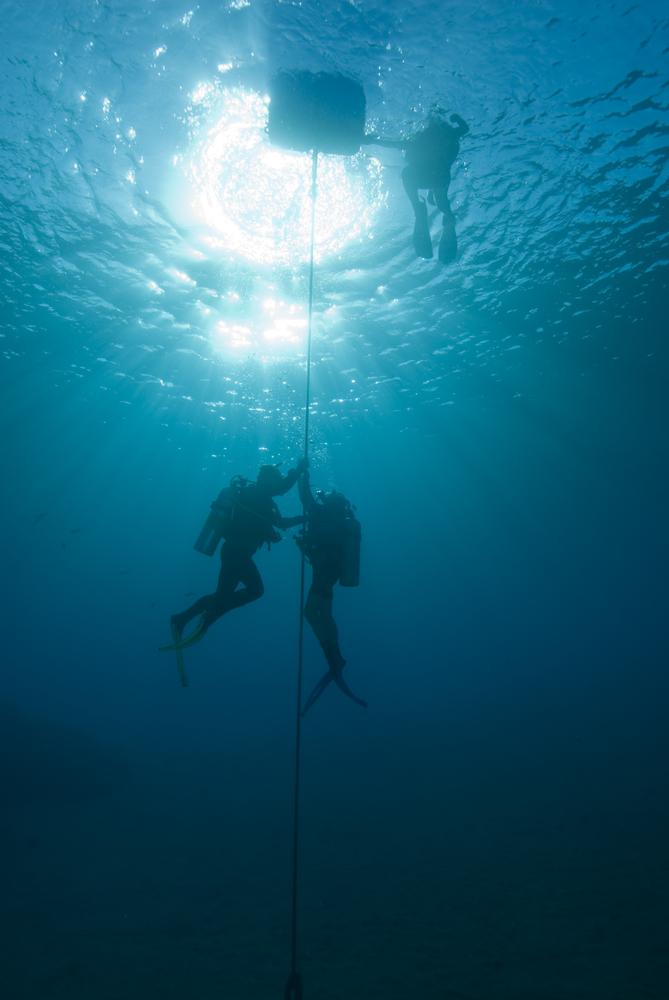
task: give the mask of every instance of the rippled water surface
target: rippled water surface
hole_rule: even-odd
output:
[[[447,998],[660,998],[667,973],[661,874],[666,821],[666,735],[659,716],[666,656],[667,268],[669,261],[669,10],[664,3],[444,2],[81,0],[0,2],[0,258],[2,265],[2,393],[7,663],[4,697],[27,716],[99,734],[106,769],[118,748],[136,784],[111,802],[107,770],[94,805],[16,793],[40,771],[39,753],[13,789],[6,828],[14,900],[2,919],[18,943],[8,980],[11,997],[195,996],[223,995],[233,1000],[281,994],[286,968],[293,699],[299,564],[291,541],[257,557],[268,593],[188,654],[192,686],[184,693],[156,647],[169,638],[168,615],[212,588],[217,566],[190,550],[211,500],[235,472],[253,476],[259,462],[295,462],[303,447],[312,159],[269,146],[265,128],[271,78],[280,69],[342,72],[364,85],[368,131],[395,137],[413,132],[437,107],[468,122],[449,190],[460,248],[454,264],[437,261],[442,216],[429,209],[435,259],[416,258],[400,151],[365,145],[355,157],[320,156],[315,214],[311,442],[314,483],[341,488],[357,504],[364,534],[362,586],[334,601],[352,685],[370,700],[367,714],[329,692],[305,737],[304,915],[300,948],[309,997],[408,997]],[[320,676],[320,652],[308,645],[307,685]],[[80,745],[44,726],[31,739]],[[122,957],[129,972],[101,974]]]
[[[271,150],[261,127],[269,78],[279,68],[335,69],[356,75],[366,88],[369,126],[389,136],[407,132],[436,105],[463,115],[472,127],[454,171],[451,198],[459,226],[460,260],[448,268],[415,260],[410,238],[412,216],[399,182],[402,154],[369,146],[355,158],[332,157],[322,164],[317,217],[317,343],[323,355],[314,377],[334,421],[370,412],[380,419],[398,388],[380,390],[378,379],[398,378],[413,400],[423,403],[426,378],[451,376],[456,366],[443,352],[464,341],[457,365],[479,370],[508,366],[510,349],[562,341],[562,356],[589,334],[595,341],[589,364],[608,343],[604,325],[593,322],[615,295],[615,281],[625,280],[634,291],[618,308],[639,322],[644,290],[659,281],[666,259],[662,206],[666,183],[666,24],[649,5],[555,9],[549,5],[446,5],[437,16],[430,6],[327,4],[320,15],[310,4],[202,4],[190,13],[171,3],[36,5],[30,12],[6,3],[2,197],[8,314],[4,340],[18,376],[48,348],[54,366],[47,381],[72,378],[71,365],[83,366],[76,396],[111,389],[138,407],[166,406],[175,418],[207,422],[211,401],[199,380],[236,372],[257,405],[259,365],[277,393],[275,362],[304,354],[304,336],[267,334],[292,307],[304,308],[308,231],[309,158]],[[359,368],[359,383],[353,400],[338,363]],[[330,381],[341,384],[347,403],[331,403]],[[449,402],[452,377],[429,402]]]

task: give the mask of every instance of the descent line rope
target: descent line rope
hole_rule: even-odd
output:
[[[298,861],[299,807],[301,722],[301,700],[304,622],[305,576],[306,557],[304,545],[302,548],[300,583],[300,607],[299,624],[295,764],[293,844],[292,900],[291,946],[291,972],[285,989],[284,1000],[291,1000],[291,993],[295,1000],[302,1000],[303,992],[301,977],[296,970],[297,936],[297,883]],[[317,169],[318,153],[315,149],[312,153],[311,220],[307,350],[305,408],[304,457],[308,459],[309,445],[309,422],[313,292],[314,254],[314,229],[317,188]],[[306,509],[303,504],[303,523],[306,523]]]

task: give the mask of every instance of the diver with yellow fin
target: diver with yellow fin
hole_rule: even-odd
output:
[[[264,588],[261,577],[252,557],[263,544],[270,545],[282,539],[278,531],[302,523],[302,516],[283,519],[273,497],[287,494],[307,466],[307,459],[302,459],[284,477],[276,465],[261,465],[255,484],[237,475],[211,506],[212,511],[194,547],[205,554],[212,556],[220,539],[224,539],[221,551],[221,568],[215,593],[203,596],[184,612],[171,616],[170,622],[174,644],[159,648],[163,651],[176,651],[180,675],[185,686],[181,651],[201,640],[214,622],[223,615],[263,596]],[[201,619],[186,638],[182,637],[186,625],[199,614]],[[240,582],[244,586],[237,591]]]

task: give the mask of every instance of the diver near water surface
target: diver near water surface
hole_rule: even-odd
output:
[[[170,622],[174,641],[173,645],[161,647],[162,651],[176,650],[182,682],[186,684],[180,651],[200,641],[214,622],[227,612],[263,597],[264,589],[261,577],[252,557],[265,542],[269,545],[282,539],[277,530],[303,523],[301,517],[283,519],[272,497],[287,494],[307,466],[307,460],[303,459],[284,477],[275,465],[261,465],[255,484],[237,477],[212,505],[212,512],[195,547],[206,554],[212,554],[220,538],[225,538],[221,550],[221,568],[215,593],[204,596],[182,613],[173,615]],[[193,631],[184,639],[182,633],[187,624],[199,614],[201,618]],[[244,586],[237,591],[240,582]]]
[[[320,696],[332,680],[345,694],[362,707],[367,707],[367,703],[353,695],[343,679],[342,670],[346,663],[339,648],[338,629],[332,614],[333,589],[338,580],[343,586],[358,586],[360,526],[347,499],[335,490],[329,493],[318,492],[316,500],[312,495],[308,472],[304,471],[298,482],[298,489],[306,517],[304,532],[298,543],[312,567],[313,575],[303,614],[311,627],[324,653],[329,669],[313,690],[302,712],[303,716]]]
[[[450,127],[439,114],[433,114],[427,120],[423,129],[409,138],[396,140],[387,139],[371,134],[366,135],[363,141],[364,145],[376,145],[404,150],[407,164],[401,175],[404,187],[415,212],[415,222],[413,239],[416,255],[426,259],[434,257],[427,216],[427,205],[417,192],[424,189],[428,191],[428,202],[438,208],[443,214],[443,228],[438,255],[441,263],[449,263],[455,260],[457,253],[457,240],[455,230],[455,219],[446,193],[451,180],[450,170],[458,155],[460,139],[469,132],[469,127],[459,115],[453,114],[450,119],[457,127]]]

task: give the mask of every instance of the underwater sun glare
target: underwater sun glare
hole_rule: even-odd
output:
[[[255,263],[291,265],[309,258],[311,217],[311,157],[307,154],[288,152],[270,146],[266,132],[268,98],[236,89],[213,93],[203,86],[193,96],[193,104],[208,103],[219,117],[193,151],[187,163],[187,174],[196,196],[192,206],[199,217],[213,231],[203,239],[211,248],[234,252]],[[372,158],[359,156],[321,156],[318,165],[318,192],[315,214],[315,260],[338,253],[347,243],[368,231],[376,210],[383,201],[380,183],[380,165]]]
[[[302,347],[308,323],[303,305],[293,304],[269,298],[262,302],[262,309],[245,323],[221,318],[215,325],[212,336],[212,342],[217,349],[250,350],[272,357],[285,354],[286,347],[290,353]]]

